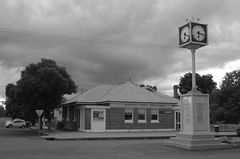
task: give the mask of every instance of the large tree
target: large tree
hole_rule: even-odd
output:
[[[23,118],[24,116],[24,111],[22,107],[22,106],[17,103],[16,93],[17,87],[16,85],[10,83],[10,84],[7,85],[5,89],[5,94],[7,98],[6,99],[5,106],[6,104],[6,114],[8,117],[15,118]]]
[[[197,72],[196,74],[196,82],[197,88],[200,92],[204,93],[208,93],[209,94],[215,89],[217,84],[213,80],[213,76],[209,74],[208,75],[204,75],[200,76]],[[179,90],[181,94],[185,94],[191,90],[192,88],[192,73],[188,72],[190,73],[186,73],[183,77],[180,78],[179,89]]]
[[[76,92],[77,88],[74,82],[69,75],[64,67],[58,65],[54,60],[46,59],[41,59],[41,61],[35,64],[34,63],[27,65],[21,73],[21,78],[17,82],[15,94],[16,94],[17,103],[24,108],[25,113],[30,113],[38,109],[44,110],[44,114],[48,119],[50,124],[51,120],[51,113],[61,102],[63,94],[70,94]]]
[[[6,99],[5,106],[6,104],[6,116],[13,118],[22,118],[28,121],[31,121],[32,124],[36,124],[35,123],[38,118],[36,114],[34,109],[30,109],[30,110],[25,108],[24,106],[19,103],[21,103],[21,99],[17,96],[17,86],[11,83],[7,85],[6,88],[5,94],[7,98]]]
[[[1,104],[0,106],[0,117],[5,117],[6,112],[3,106]]]
[[[221,86],[220,84],[220,89],[218,93],[216,94],[218,98],[214,98],[213,104],[214,104],[216,108],[215,109],[216,111],[214,115],[216,119],[214,120],[217,121],[224,121],[227,123],[239,123],[240,121],[240,70],[236,71],[233,71],[229,73],[226,73],[226,74],[223,79]]]

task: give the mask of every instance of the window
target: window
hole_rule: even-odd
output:
[[[133,109],[131,108],[125,108],[125,123],[133,123]]]
[[[93,120],[104,120],[104,111],[93,111]]]
[[[138,122],[141,123],[145,123],[146,121],[146,109],[144,108],[139,108],[138,111]]]
[[[158,109],[156,108],[152,108],[151,111],[151,123],[159,122],[159,116]]]

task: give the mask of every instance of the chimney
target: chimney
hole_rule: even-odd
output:
[[[178,89],[178,85],[174,85],[173,88],[174,98],[178,98],[179,100]]]

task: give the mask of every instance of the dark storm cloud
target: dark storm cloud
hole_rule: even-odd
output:
[[[189,51],[177,48],[178,42],[178,37],[177,28],[185,23],[185,18],[189,18],[193,15],[201,19],[201,22],[209,24],[209,46],[197,51],[197,67],[199,70],[214,67],[220,67],[223,63],[240,58],[239,49],[237,46],[239,39],[240,19],[235,15],[239,15],[239,2],[236,0],[205,0],[201,1],[185,0],[151,0],[145,1],[133,0],[129,1],[111,0],[71,0],[67,1],[63,0],[41,0],[37,1],[27,0],[14,0],[8,1],[0,0],[0,60],[2,68],[0,70],[5,71],[15,68],[22,68],[31,63],[36,63],[42,58],[50,58],[56,60],[58,64],[66,67],[68,71],[76,82],[79,88],[87,88],[104,83],[116,83],[120,81],[125,81],[130,78],[137,82],[151,81],[158,80],[163,81],[160,89],[166,89],[168,80],[173,81],[172,77],[176,78],[179,73],[189,72],[191,68],[190,55]]]

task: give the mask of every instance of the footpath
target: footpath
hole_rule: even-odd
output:
[[[48,132],[45,128],[43,131],[39,131],[38,127],[31,127],[32,130],[36,131],[40,134],[43,139],[50,140],[125,140],[144,139],[168,139],[172,137],[176,137],[177,132],[179,131],[164,131],[138,132],[140,131],[132,132],[81,132],[61,131],[57,131],[55,130],[51,132]],[[212,132],[210,133],[216,137],[228,136],[229,137],[237,137],[237,140],[239,140],[239,136],[238,138],[236,132]]]

